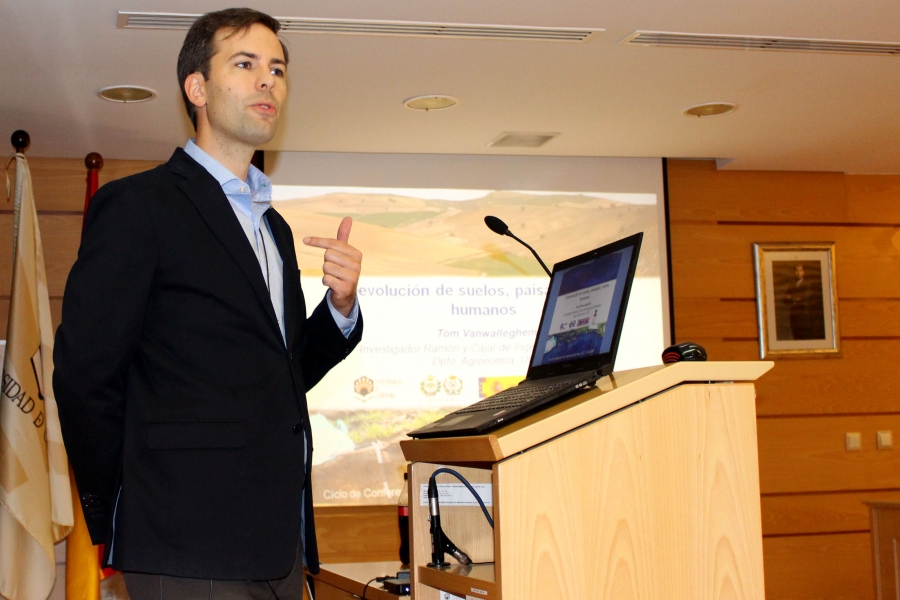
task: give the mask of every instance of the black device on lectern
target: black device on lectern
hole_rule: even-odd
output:
[[[409,437],[420,438],[477,435],[531,413],[576,391],[593,386],[599,378],[609,374],[613,368],[636,267],[643,234],[639,233],[559,263],[554,266],[526,378],[517,385],[452,413],[426,426],[409,433]]]

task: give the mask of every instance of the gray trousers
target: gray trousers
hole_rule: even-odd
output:
[[[302,600],[305,581],[302,560],[302,550],[298,550],[294,565],[289,575],[283,579],[268,581],[244,581],[197,579],[128,572],[123,573],[127,590],[131,600]]]

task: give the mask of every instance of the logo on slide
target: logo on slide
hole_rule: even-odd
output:
[[[374,391],[374,381],[368,377],[364,376],[355,380],[354,385],[354,392],[361,400]]]
[[[435,396],[441,390],[441,383],[434,376],[430,375],[420,383],[420,389],[424,395],[431,397]]]
[[[463,387],[463,383],[461,379],[454,375],[449,376],[445,381],[444,379],[443,386],[446,394],[451,395],[459,395],[461,392]]]

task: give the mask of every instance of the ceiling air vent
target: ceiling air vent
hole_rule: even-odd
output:
[[[417,37],[466,38],[570,42],[581,43],[597,38],[603,29],[552,28],[417,22],[321,19],[294,17],[276,17],[283,27],[282,32],[355,35],[376,35]],[[200,14],[133,12],[120,12],[118,14],[117,27],[121,29],[188,29]]]
[[[552,139],[560,135],[559,133],[510,132],[504,132],[487,144],[490,147],[507,147],[536,148],[542,146]]]
[[[621,44],[675,47],[744,50],[767,50],[824,53],[837,53],[879,55],[900,55],[900,43],[851,41],[839,40],[752,36],[709,34],[701,34],[649,31],[636,31],[620,42]]]

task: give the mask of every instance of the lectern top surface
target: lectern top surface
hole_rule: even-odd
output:
[[[770,361],[712,361],[708,362],[684,362],[642,368],[614,373],[597,381],[597,387],[577,396],[487,434],[479,436],[400,441],[406,460],[429,462],[496,462],[668,389],[681,384],[692,383],[714,384],[755,381],[775,365]]]

